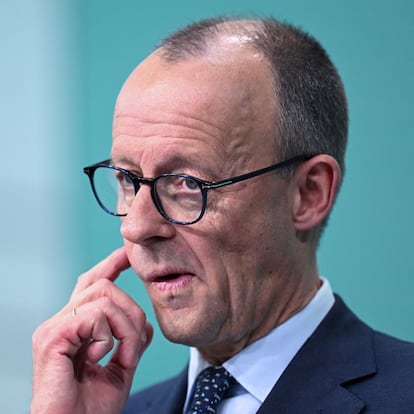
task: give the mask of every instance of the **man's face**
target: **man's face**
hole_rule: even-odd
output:
[[[270,173],[260,177],[209,192],[206,212],[201,221],[188,226],[169,223],[161,216],[152,202],[149,186],[142,186],[121,226],[121,230],[132,267],[144,283],[152,301],[159,324],[166,337],[173,341],[197,347],[211,361],[225,360],[254,340],[264,335],[290,312],[290,299],[297,283],[294,274],[295,261],[293,256],[295,233],[291,220],[288,181]],[[246,48],[228,49],[224,47],[207,56],[176,63],[166,63],[156,54],[152,55],[135,70],[122,89],[116,107],[114,121],[112,157],[114,164],[130,170],[140,176],[155,177],[164,173],[184,173],[209,181],[224,179],[270,165],[279,160],[275,155],[273,141],[275,104],[269,70],[263,58]]]

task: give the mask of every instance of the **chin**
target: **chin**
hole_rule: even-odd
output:
[[[203,335],[198,334],[193,331],[189,333],[188,329],[185,331],[175,329],[170,326],[166,328],[160,325],[161,330],[164,336],[171,342],[183,345],[190,346],[194,347],[199,345],[200,340],[200,336],[203,337]]]
[[[204,326],[198,321],[191,318],[188,310],[184,310],[185,314],[182,318],[177,315],[172,315],[172,317],[159,317],[157,314],[157,319],[161,330],[164,336],[171,342],[188,346],[196,347],[208,342],[210,342],[213,330],[209,326]]]

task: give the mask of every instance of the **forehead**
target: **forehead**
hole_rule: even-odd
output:
[[[270,72],[263,58],[249,50],[241,50],[237,52],[225,53],[217,52],[213,55],[197,58],[191,58],[182,62],[167,63],[159,57],[157,53],[153,54],[134,70],[122,88],[116,104],[113,128],[113,150],[115,154],[129,152],[129,156],[135,157],[141,162],[142,157],[166,156],[176,149],[188,153],[207,152],[206,156],[221,158],[225,160],[245,160],[255,151],[267,153],[273,145],[268,138],[274,129],[275,104]]]

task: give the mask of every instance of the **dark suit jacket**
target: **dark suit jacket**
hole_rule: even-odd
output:
[[[373,330],[358,319],[336,295],[335,304],[316,330],[299,351],[280,378],[258,412],[262,414],[301,414],[314,413],[347,414],[367,413],[384,414],[414,414],[414,344],[401,341]],[[126,405],[124,414],[182,414],[187,384],[187,369],[176,377],[158,384],[131,396]]]

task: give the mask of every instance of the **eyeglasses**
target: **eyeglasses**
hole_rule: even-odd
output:
[[[88,175],[93,192],[98,203],[105,212],[115,216],[126,216],[142,184],[150,186],[152,199],[159,213],[168,221],[175,224],[189,225],[198,222],[203,216],[206,210],[208,190],[221,188],[239,182],[308,160],[312,156],[300,155],[265,168],[223,180],[210,182],[186,174],[163,174],[154,178],[140,177],[129,171],[111,164],[111,159],[83,168],[84,173]]]

